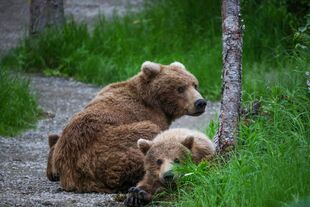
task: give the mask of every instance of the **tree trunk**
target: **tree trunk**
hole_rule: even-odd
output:
[[[241,101],[241,94],[242,86],[241,82],[242,68],[242,37],[243,33],[240,18],[240,5],[239,0],[222,0],[222,30],[223,52],[223,72],[222,77],[223,81],[222,90],[222,98],[219,119],[219,128],[214,138],[216,147],[218,153],[223,153],[233,148],[236,143],[236,136],[238,136]]]
[[[63,25],[64,23],[64,7],[63,0],[31,0],[30,3],[30,27],[29,31],[30,35],[35,35],[40,33],[47,27],[59,27]]]

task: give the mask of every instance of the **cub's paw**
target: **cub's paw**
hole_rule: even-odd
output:
[[[151,198],[151,194],[148,193],[142,189],[138,187],[131,187],[128,192],[126,200],[124,202],[125,205],[129,207],[142,207],[148,203],[150,202]]]

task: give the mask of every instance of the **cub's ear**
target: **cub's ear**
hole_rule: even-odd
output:
[[[191,150],[193,145],[194,139],[194,137],[193,136],[189,136],[185,138],[184,141],[183,140],[181,144],[188,148],[190,150]]]
[[[186,70],[185,66],[181,63],[176,61],[172,63],[171,62],[170,66],[173,66],[184,69],[185,70]]]
[[[148,61],[146,61],[142,64],[141,69],[141,71],[146,75],[149,77],[157,75],[160,71],[161,66],[160,65],[160,64]]]
[[[143,154],[145,155],[147,152],[151,147],[153,143],[152,141],[147,140],[143,139],[139,139],[137,142],[138,147]]]

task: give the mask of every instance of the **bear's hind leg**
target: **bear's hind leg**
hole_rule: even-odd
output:
[[[133,148],[129,148],[126,152],[119,154],[119,153],[113,157],[118,161],[112,166],[107,169],[106,168],[107,173],[105,173],[105,183],[110,189],[114,189],[116,193],[117,192],[127,192],[128,189],[133,186],[143,178],[144,172],[144,168],[143,157],[139,150]]]
[[[111,130],[108,136],[105,134],[108,138],[105,140],[105,143],[109,143],[109,147],[105,148],[98,146],[98,150],[101,151],[96,155],[101,154],[98,158],[99,159],[97,163],[99,164],[98,168],[100,173],[100,180],[102,180],[106,186],[117,191],[125,192],[131,187],[135,185],[143,178],[144,172],[144,168],[143,155],[137,147],[137,141],[141,138],[151,140],[162,130],[158,126],[149,121],[143,121],[130,124],[124,125],[119,126],[112,129]]]

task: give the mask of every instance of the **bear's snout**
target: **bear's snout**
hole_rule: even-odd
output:
[[[163,177],[165,182],[172,182],[174,180],[175,176],[172,170],[168,171],[164,174],[164,176]]]
[[[194,106],[195,106],[195,110],[196,110],[195,114],[199,114],[204,112],[205,110],[205,106],[206,108],[207,102],[203,99],[197,99],[199,100],[195,101]]]

